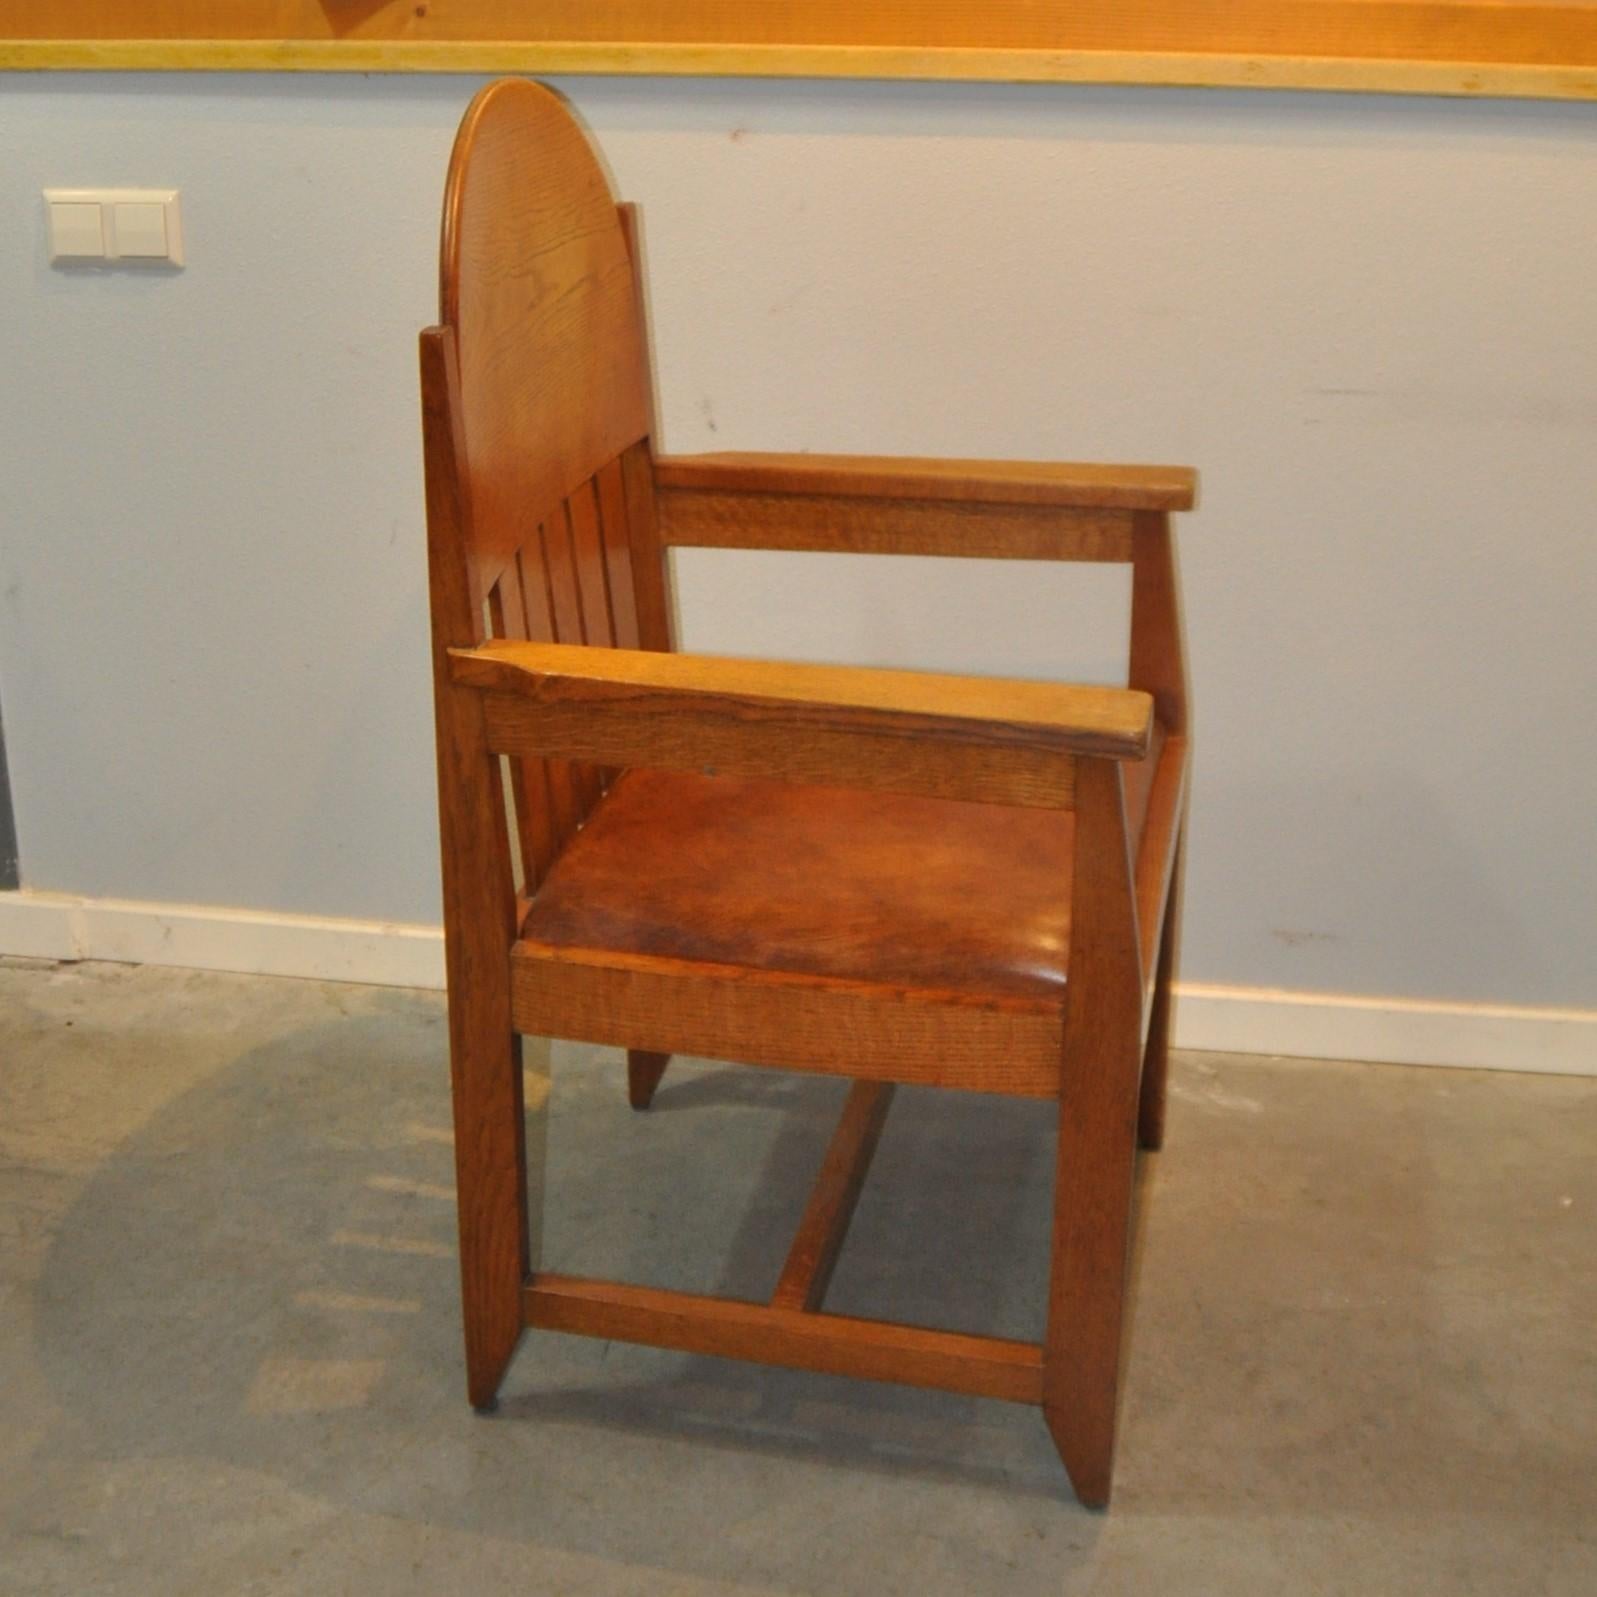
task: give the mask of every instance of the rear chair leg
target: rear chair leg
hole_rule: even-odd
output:
[[[1138,1143],[1143,1150],[1156,1151],[1163,1147],[1170,1039],[1171,991],[1179,934],[1183,850],[1178,842],[1163,921],[1149,1029],[1145,1046],[1138,1116]]]
[[[643,1110],[650,1107],[655,1091],[671,1058],[671,1054],[628,1049],[627,1053],[629,1101],[633,1110]]]

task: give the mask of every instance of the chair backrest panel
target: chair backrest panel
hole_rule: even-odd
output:
[[[650,430],[647,360],[628,243],[612,193],[588,140],[563,101],[546,87],[521,80],[503,80],[481,91],[468,111],[453,151],[446,193],[441,268],[441,320],[456,333],[471,561],[484,594],[540,522],[558,521],[566,501]]]
[[[452,156],[446,192],[441,263],[440,319],[453,333],[456,353],[462,553],[478,603],[471,643],[486,636],[638,648],[641,630],[634,581],[633,529],[641,514],[623,464],[628,451],[647,450],[651,407],[646,345],[628,230],[591,146],[564,100],[540,84],[504,79],[479,92],[465,116]],[[528,759],[511,762],[516,832],[529,893],[602,794],[609,774],[586,764]]]

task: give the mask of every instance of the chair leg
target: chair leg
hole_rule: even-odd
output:
[[[1118,1077],[1121,1085],[1100,1081],[1106,1091],[1067,1092],[1062,1096],[1048,1323],[1044,1349],[1043,1406],[1045,1419],[1078,1498],[1089,1508],[1107,1506],[1113,1467],[1135,1157],[1136,1083],[1135,1059],[1136,1031],[1132,1031],[1117,1060],[1102,1059],[1106,1077]]]
[[[1137,1150],[1137,1053],[1142,1005],[1133,991],[1122,1004],[1106,1006],[1092,1047],[1067,1055],[1059,1102],[1059,1163],[1054,1181],[1054,1239],[1048,1297],[1048,1332],[1043,1344],[1043,1415],[1076,1494],[1088,1508],[1106,1508],[1115,1461],[1115,1425],[1131,1231],[1131,1200]]]
[[[462,1298],[469,1400],[480,1413],[495,1408],[498,1389],[524,1328],[522,1291],[530,1266],[521,1038],[512,1031],[506,1012],[502,1028],[488,1029],[480,1013],[458,1021],[451,1039]],[[472,1020],[482,1026],[475,1034],[467,1028]]]
[[[1042,1375],[1043,1413],[1073,1486],[1084,1506],[1106,1507],[1112,1478],[1137,1135],[1144,994],[1121,770],[1113,760],[1078,760],[1072,939],[1065,1006],[1051,1268]]]
[[[1138,1117],[1138,1140],[1141,1148],[1155,1152],[1163,1147],[1170,1035],[1171,988],[1179,938],[1182,873],[1182,850],[1178,843],[1164,915],[1149,1029],[1145,1047]]]
[[[629,1103],[634,1110],[643,1110],[650,1107],[656,1089],[671,1058],[671,1054],[628,1049],[627,1054]]]

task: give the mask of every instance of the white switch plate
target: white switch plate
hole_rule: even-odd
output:
[[[51,200],[49,207],[51,260],[104,258],[103,208],[94,203],[59,200]]]
[[[177,189],[45,189],[44,194],[49,222],[51,261],[110,260],[159,261],[181,266],[184,262],[179,193]]]

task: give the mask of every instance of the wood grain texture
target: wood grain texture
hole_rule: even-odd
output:
[[[593,647],[614,647],[617,641],[614,634],[607,567],[608,561],[600,524],[596,480],[590,479],[579,484],[566,499],[566,519],[571,538],[576,594],[581,623],[580,635],[567,641],[584,643]]]
[[[1088,1506],[1105,1506],[1110,1494],[1116,1427],[1137,1123],[1143,990],[1122,769],[1109,761],[1083,761],[1079,784],[1078,830],[1072,890],[1074,919],[1066,1007],[1043,1399],[1044,1415],[1077,1494]]]
[[[1179,943],[1181,885],[1180,867],[1189,781],[1190,714],[1175,541],[1168,517],[1159,513],[1139,513],[1133,535],[1134,549],[1129,681],[1154,695],[1157,718],[1170,731],[1154,774],[1136,862],[1136,898],[1144,992],[1142,1076],[1138,1112],[1138,1145],[1151,1151],[1163,1147],[1172,1002]]]
[[[1184,644],[1173,536],[1167,514],[1147,512],[1136,515],[1133,534],[1133,586],[1128,684],[1154,695],[1157,717],[1169,733],[1183,737],[1189,729]]]
[[[982,1000],[960,992],[912,989],[615,952],[551,946],[523,938],[510,958],[515,1026],[528,1034],[830,1074],[1035,1097],[1052,1097],[1058,1090],[1064,1012],[1057,1002],[1011,998]]]
[[[1149,0],[1129,10],[1101,0],[1064,9],[1016,0],[992,0],[977,9],[964,0],[889,0],[865,9],[845,0],[754,6],[719,0],[681,0],[669,7],[633,0],[596,7],[588,0],[463,0],[423,8],[404,0],[54,0],[48,6],[5,0],[0,17],[13,37],[278,39],[364,41],[653,41],[664,44],[916,46],[947,49],[1291,51],[1323,56],[1361,51],[1382,58],[1509,60],[1564,61],[1576,46],[1597,46],[1597,30],[1589,4],[1538,1],[1510,6],[1470,0]]]
[[[442,276],[446,324],[421,338],[449,1014],[469,1395],[490,1404],[523,1323],[1040,1403],[1081,1498],[1102,1504],[1111,1481],[1135,1137],[1160,1135],[1178,855],[1187,781],[1187,702],[1168,508],[1191,502],[1190,473],[983,463],[766,459],[655,464],[634,215],[615,207],[581,132],[554,95],[511,83],[474,100],[452,162]],[[625,1047],[631,1102],[647,1104],[673,1051],[846,1076],[856,1082],[769,1306],[529,1273],[520,1032]],[[750,539],[787,545],[1131,559],[1131,688],[1123,690],[673,655],[668,539]],[[1057,1099],[1060,1135],[1045,1347],[818,1313],[896,1081]],[[499,771],[508,754],[515,802],[509,829]],[[526,897],[516,897],[515,857],[526,863]]]
[[[1143,1065],[1138,1107],[1138,1143],[1143,1150],[1156,1151],[1164,1146],[1169,1055],[1172,1036],[1173,983],[1178,962],[1182,899],[1182,856],[1179,835],[1162,916],[1143,1052]]]
[[[696,0],[663,8],[646,0],[623,0],[599,8],[584,0],[548,0],[507,7],[502,0],[463,0],[424,6],[401,0],[335,6],[316,0],[82,0],[0,0],[0,66],[155,69],[808,75],[1143,83],[1589,98],[1597,94],[1597,19],[1588,0],[1507,5],[1467,0],[1159,0],[1129,8],[1104,1],[1062,8],[1012,0],[974,7],[962,0],[901,0],[870,7],[830,0],[799,6],[755,6]]]
[[[660,535],[665,545],[754,549],[1108,562],[1132,560],[1132,512],[928,499],[886,500],[824,494],[798,495],[669,487],[657,492]]]
[[[451,644],[474,637],[481,612],[466,561],[465,507],[459,496],[458,378],[451,333],[434,328],[421,335],[421,370],[446,968],[464,1324],[469,1398],[477,1408],[491,1404],[521,1331],[520,1289],[529,1257],[520,1039],[513,1034],[508,952],[517,932],[505,806],[497,763],[488,753],[480,698],[451,682],[447,653]]]
[[[515,570],[526,615],[525,640],[536,642],[554,641],[555,625],[543,526],[535,526],[506,571]],[[556,856],[576,830],[585,813],[585,791],[579,784],[577,771],[569,761],[527,758],[517,762],[525,773],[524,788],[536,793],[536,784],[529,772],[533,766],[541,767],[549,804],[551,857]]]
[[[574,630],[562,636],[562,641],[604,649],[615,646],[607,570],[607,560],[600,526],[596,482],[592,479],[578,484],[564,502],[564,519],[571,562],[565,573],[569,583]],[[590,813],[615,772],[586,763],[575,766],[575,779],[584,799],[583,817]]]
[[[1140,690],[922,672],[695,655],[664,656],[648,652],[495,641],[477,648],[452,650],[451,673],[454,682],[544,706],[579,705],[596,720],[623,706],[657,706],[662,714],[699,708],[707,718],[723,706],[729,723],[755,727],[763,720],[780,721],[790,734],[808,726],[837,731],[873,730],[884,736],[919,736],[986,750],[1017,748],[1052,754],[1138,759],[1146,753],[1151,735],[1152,700]]]
[[[1012,742],[1049,751],[1118,759],[1138,759],[1146,753],[1151,735],[1152,703],[1149,693],[1120,688],[867,667],[826,665],[694,654],[666,657],[643,651],[492,641],[479,647],[451,650],[451,679],[464,686],[517,695],[543,703],[580,703],[599,715],[605,705],[663,697],[727,702],[746,707],[753,718],[764,705],[798,721],[809,710],[821,724],[846,726],[878,717],[888,726],[896,716],[915,722],[915,731],[959,741],[962,735],[979,744]]]
[[[1146,809],[1136,853],[1135,889],[1142,968],[1146,979],[1151,981],[1162,916],[1169,894],[1173,864],[1184,823],[1189,785],[1188,740],[1184,737],[1165,739],[1147,796]]]
[[[639,647],[665,652],[675,647],[675,612],[669,564],[658,530],[652,438],[657,434],[656,402],[651,378],[644,393],[649,435],[629,448],[622,458],[622,489],[628,517],[633,584],[639,624]],[[641,218],[635,204],[621,203],[617,212],[633,269],[635,318],[647,348],[649,322],[644,286],[645,257]]]
[[[622,458],[651,425],[651,392],[629,236],[592,149],[561,99],[543,86],[509,81],[488,86],[471,102],[455,143],[446,190],[440,269],[440,312],[455,336],[460,375],[454,400],[462,441],[459,493],[472,512],[462,531],[473,594],[486,599],[497,636],[604,646],[641,641]],[[610,773],[590,762],[522,756],[514,762],[513,799],[520,852],[534,883],[599,800]]]
[[[673,601],[666,550],[659,532],[657,504],[649,446],[646,440],[628,449],[621,458],[623,489],[629,525],[632,572],[641,648],[666,653],[674,649],[676,632]]]
[[[856,1082],[849,1094],[770,1302],[775,1307],[813,1312],[820,1310],[890,1107],[894,1089],[889,1082]]]
[[[634,767],[878,788],[885,791],[988,803],[1068,809],[1073,801],[1071,755],[944,732],[929,722],[898,715],[891,724],[857,730],[828,723],[828,711],[805,711],[767,700],[748,708],[723,704],[698,706],[665,690],[639,702],[616,698],[548,702],[509,692],[488,692],[483,699],[490,744],[496,752],[526,756],[551,754],[612,767]]]
[[[524,1292],[525,1320],[530,1326],[699,1353],[946,1390],[1023,1403],[1039,1401],[1041,1352],[1034,1344],[833,1315],[784,1310],[760,1304],[540,1272]]]
[[[556,93],[528,81],[502,80],[477,94],[460,127],[447,179],[441,261],[441,322],[456,329],[465,474],[470,484],[470,554],[483,593],[543,519],[546,535],[558,529],[557,511],[569,495],[646,433],[649,424],[647,358],[638,319],[630,253],[607,181],[583,132]]]
[[[1172,1003],[1179,944],[1181,883],[1180,867],[1189,781],[1188,740],[1179,736],[1165,741],[1151,786],[1136,861],[1135,882],[1141,966],[1144,986],[1143,1021],[1143,1064],[1138,1113],[1138,1146],[1153,1151],[1163,1146]]]
[[[520,846],[524,891],[530,894],[543,879],[570,824],[558,815],[551,793],[547,761],[523,758],[511,760],[512,804]],[[489,609],[494,636],[523,641],[530,639],[520,557],[509,563],[490,592]]]
[[[539,548],[543,558],[542,574],[549,596],[554,641],[567,646],[582,646],[586,641],[579,560],[570,504],[576,493],[560,504],[541,527]],[[602,786],[599,768],[587,761],[573,761],[566,764],[575,801],[577,824],[590,812],[600,795]]]
[[[1187,510],[1195,504],[1197,473],[1186,467],[1082,464],[1022,461],[739,452],[726,452],[684,456],[658,456],[655,477],[661,488],[866,498],[1044,506],[1063,509]]]
[[[620,457],[601,468],[593,483],[599,517],[604,569],[604,582],[609,604],[610,640],[614,646],[635,649],[642,646],[632,561],[630,519],[628,515],[622,463]]]

